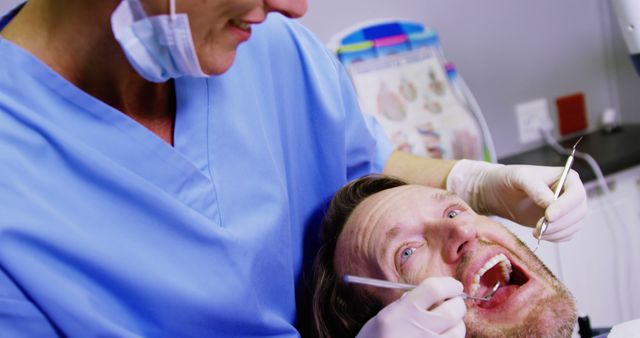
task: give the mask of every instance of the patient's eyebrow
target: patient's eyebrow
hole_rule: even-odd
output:
[[[400,231],[400,227],[399,226],[395,226],[385,232],[384,241],[382,247],[382,251],[384,255],[386,255],[388,251],[390,243],[397,237]]]
[[[444,191],[439,191],[435,193],[432,197],[434,200],[439,202],[454,199],[459,199],[458,195],[453,192],[442,190]]]

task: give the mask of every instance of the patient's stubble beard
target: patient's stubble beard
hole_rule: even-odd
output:
[[[536,299],[536,304],[523,321],[508,327],[501,326],[501,324],[490,323],[476,316],[476,312],[468,311],[464,319],[467,330],[467,337],[481,338],[486,337],[537,337],[562,338],[571,336],[576,320],[576,314],[575,303],[572,296],[568,290],[552,273],[536,255],[521,241],[514,236],[518,242],[519,255],[525,262],[526,266],[532,274],[539,276],[542,280],[548,282],[555,291],[553,295],[543,298]]]

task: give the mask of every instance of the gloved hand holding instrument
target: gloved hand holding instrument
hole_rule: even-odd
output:
[[[557,200],[560,195],[562,191],[568,175],[569,171],[573,163],[576,147],[583,137],[581,137],[574,145],[571,153],[567,160],[560,178],[556,185],[554,195],[554,200]],[[543,216],[536,225],[536,229],[534,232],[534,237],[537,231],[537,243],[534,252],[538,249],[542,237],[545,233],[548,228],[548,222]]]
[[[534,229],[533,236],[537,239],[542,239],[554,242],[568,240],[582,227],[587,208],[585,189],[577,173],[570,169],[571,163],[567,162],[564,168],[526,165],[507,165],[465,160],[460,160],[452,169],[447,179],[447,190],[454,192],[466,201],[478,213],[496,215],[526,226],[533,227],[542,222],[540,219],[546,220],[547,226],[543,232],[541,227]],[[554,185],[558,194],[564,189],[563,193],[556,198],[553,189]],[[563,176],[563,182],[558,181]]]
[[[466,308],[462,298],[463,284],[451,277],[434,277],[426,279],[412,290],[406,293],[402,297],[385,307],[362,327],[356,338],[382,338],[401,337],[406,338],[465,337],[466,329],[463,318],[466,313]]]

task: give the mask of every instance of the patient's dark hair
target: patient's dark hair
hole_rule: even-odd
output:
[[[379,175],[370,175],[352,181],[339,190],[334,196],[326,213],[323,221],[321,238],[322,244],[315,261],[314,271],[313,318],[314,325],[313,330],[316,337],[323,338],[355,337],[363,325],[384,307],[382,303],[367,295],[362,288],[355,288],[342,282],[341,277],[336,274],[334,263],[334,254],[339,236],[350,215],[357,206],[369,196],[382,191],[408,184],[404,181],[387,176]]]

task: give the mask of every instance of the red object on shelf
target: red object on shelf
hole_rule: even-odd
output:
[[[556,98],[559,126],[559,131],[562,136],[582,131],[587,129],[587,120],[586,101],[583,93],[577,93]]]

